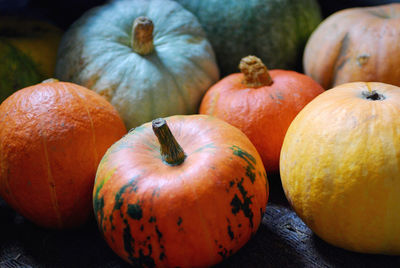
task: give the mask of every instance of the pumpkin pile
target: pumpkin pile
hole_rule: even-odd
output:
[[[21,26],[10,18],[0,19],[0,79],[0,196],[19,213],[39,226],[58,229],[80,227],[94,215],[103,237],[113,251],[130,264],[139,267],[203,267],[215,265],[237,252],[258,231],[270,196],[267,174],[279,172],[284,192],[294,211],[317,235],[330,244],[352,251],[377,254],[400,254],[400,160],[400,66],[398,62],[400,55],[400,4],[343,10],[323,20],[316,0],[287,1],[153,0],[115,0],[86,12],[68,28],[60,41],[61,31],[43,22],[32,21]],[[303,58],[304,74],[299,66]]]

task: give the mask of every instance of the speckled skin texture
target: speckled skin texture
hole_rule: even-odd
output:
[[[241,131],[225,122],[214,117],[203,115],[192,115],[188,116],[174,116],[165,118],[176,140],[184,150],[186,158],[182,164],[171,166],[162,161],[159,143],[150,123],[145,124],[132,131],[108,150],[101,162],[97,172],[93,199],[97,222],[109,246],[121,257],[136,267],[204,267],[213,265],[230,256],[243,246],[257,230],[264,213],[267,202],[269,190],[266,174],[260,157],[255,148]]]
[[[129,129],[156,118],[177,114],[190,114],[196,112],[204,93],[219,77],[219,72],[211,45],[207,40],[200,24],[194,16],[174,1],[160,0],[143,1],[139,0],[129,1],[121,0],[89,11],[73,24],[63,38],[59,51],[56,69],[56,76],[62,80],[75,82],[95,91],[106,97],[118,110]],[[155,50],[147,55],[140,55],[132,50],[131,43],[133,21],[140,16],[145,16],[152,20],[154,25],[153,37]]]
[[[240,58],[250,55],[254,55],[262,59],[267,66],[272,69],[292,69],[301,67],[301,59],[304,47],[308,37],[321,20],[321,16],[318,4],[315,0],[249,0],[243,1],[221,0],[176,0],[196,15],[204,28],[216,54],[219,67],[223,76],[237,72]]]
[[[280,171],[283,188],[290,203],[299,216],[316,234],[327,242],[345,249],[364,253],[400,255],[400,173],[399,155],[400,151],[400,88],[389,84],[357,82],[344,84],[327,91],[317,97],[304,108],[293,121],[287,132],[283,145],[281,154]],[[365,99],[365,94],[370,90],[374,90],[385,98],[380,100]]]
[[[4,200],[26,218],[41,226],[53,228],[75,227],[84,223],[92,213],[91,194],[98,163],[108,147],[123,136],[126,132],[124,125],[116,110],[103,98],[94,92],[77,85],[61,82],[50,82],[40,84],[23,89],[13,94],[0,105],[0,194]]]

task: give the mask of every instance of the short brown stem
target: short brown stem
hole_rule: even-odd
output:
[[[160,151],[163,161],[168,164],[172,166],[179,165],[184,162],[186,156],[182,148],[178,143],[171,132],[167,124],[166,120],[162,118],[159,118],[152,121],[152,127],[154,132],[157,137],[160,144]]]
[[[154,49],[153,38],[153,33],[154,27],[153,23],[149,18],[145,17],[140,17],[136,18],[133,24],[131,45],[133,50],[137,53],[142,55],[146,55],[151,53]]]
[[[259,58],[254,56],[248,56],[241,59],[239,66],[240,71],[244,76],[244,80],[243,82],[246,86],[255,88],[265,86],[270,86],[273,82],[271,76],[270,76],[267,68]]]

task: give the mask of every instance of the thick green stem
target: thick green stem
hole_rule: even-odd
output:
[[[145,17],[140,17],[136,18],[133,24],[131,45],[133,50],[137,53],[142,55],[146,55],[151,53],[154,49],[153,38],[153,31],[154,27],[153,23],[149,18]]]
[[[186,156],[182,148],[178,143],[171,132],[167,124],[165,119],[159,118],[152,121],[152,127],[154,132],[157,137],[160,144],[160,151],[163,161],[168,164],[173,166],[178,165],[184,162]]]
[[[244,79],[243,83],[248,87],[255,88],[265,86],[269,86],[274,82],[269,74],[268,70],[261,60],[257,57],[253,56],[248,56],[241,59],[239,66],[240,71],[244,74]]]

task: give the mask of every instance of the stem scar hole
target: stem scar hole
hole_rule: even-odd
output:
[[[379,93],[375,90],[371,90],[373,91],[363,91],[362,94],[363,97],[368,100],[374,100],[372,101],[380,100],[384,100],[385,98],[385,96]]]

